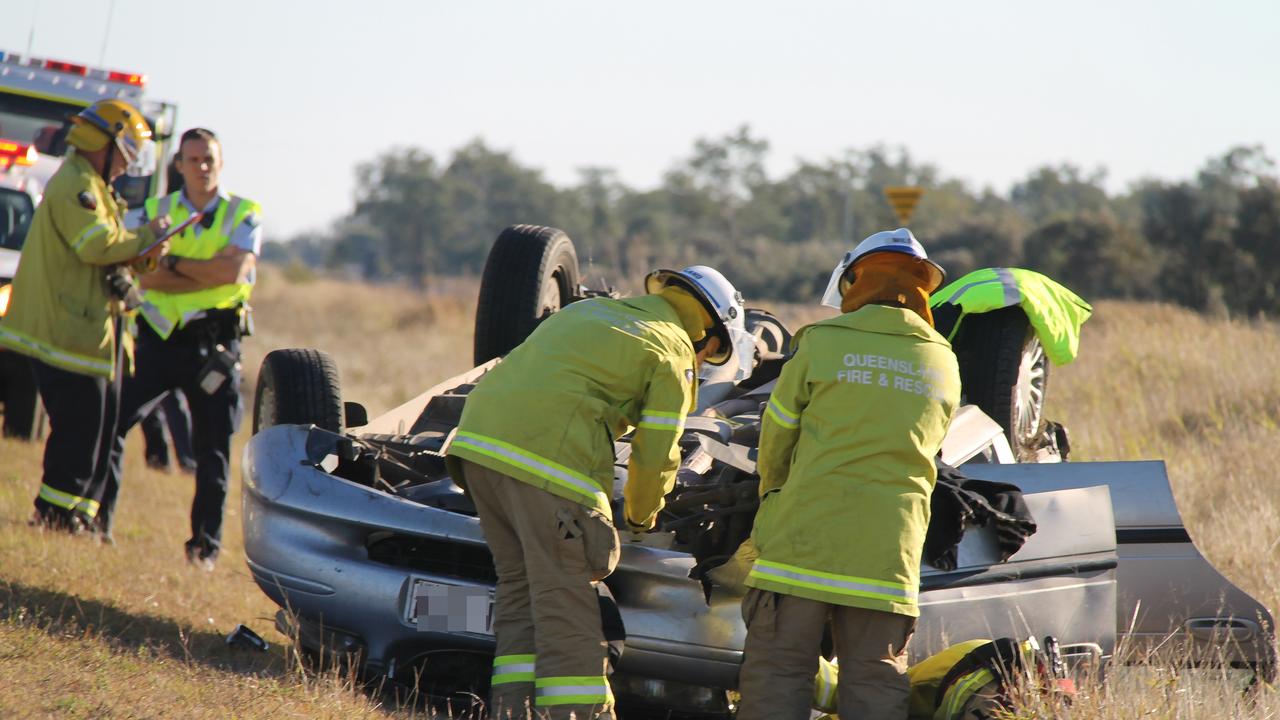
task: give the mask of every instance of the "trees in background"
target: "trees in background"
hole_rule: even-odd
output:
[[[504,226],[524,222],[558,226],[574,237],[588,282],[632,289],[651,267],[705,263],[721,267],[750,298],[814,301],[838,255],[867,234],[899,225],[881,192],[888,185],[919,184],[927,190],[910,226],[953,277],[986,266],[1022,266],[1046,272],[1089,298],[1159,299],[1215,313],[1280,314],[1280,185],[1273,162],[1260,147],[1239,147],[1208,161],[1195,178],[1179,182],[1143,181],[1119,196],[1106,193],[1104,170],[1085,171],[1070,165],[1036,167],[1005,196],[948,177],[899,148],[873,147],[819,160],[803,160],[787,175],[772,179],[766,170],[770,143],[744,126],[723,136],[696,140],[690,154],[673,165],[656,189],[628,188],[609,167],[582,167],[576,185],[559,188],[506,153],[474,140],[443,163],[421,149],[396,149],[358,167],[355,207],[327,231],[272,248],[269,255],[351,272],[371,280],[395,280],[421,284],[434,274],[480,272],[491,241]]]

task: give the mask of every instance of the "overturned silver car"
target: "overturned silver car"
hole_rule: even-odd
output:
[[[358,404],[342,401],[336,366],[319,350],[277,350],[264,360],[254,407],[255,434],[245,450],[243,520],[247,563],[258,585],[283,608],[278,621],[308,652],[357,658],[367,673],[419,682],[428,692],[484,695],[493,653],[491,611],[495,572],[473,507],[447,474],[442,455],[471,388],[548,313],[590,294],[578,285],[576,256],[566,235],[548,228],[517,226],[504,231],[490,255],[477,318],[477,366],[370,420]],[[1027,361],[1015,364],[1013,397],[1036,406],[1013,409],[1012,433],[973,404],[961,408],[943,447],[942,460],[971,477],[1019,486],[1039,529],[1003,563],[993,527],[968,527],[950,570],[922,566],[919,626],[911,650],[918,658],[960,641],[983,637],[1054,635],[1068,655],[1106,661],[1122,635],[1138,641],[1185,643],[1192,658],[1251,667],[1267,678],[1274,674],[1274,628],[1268,611],[1219,575],[1198,552],[1182,525],[1161,462],[1066,463],[1066,433],[1039,416],[1047,370],[1024,320],[1014,336]],[[748,533],[758,501],[754,461],[760,410],[785,359],[789,332],[775,316],[753,309],[747,323],[758,339],[757,371],[739,383],[711,380],[700,386],[698,417],[691,417],[681,442],[683,463],[657,532],[625,542],[617,571],[601,584],[602,619],[616,651],[612,684],[620,704],[646,704],[706,716],[729,715],[728,690],[734,688],[745,634],[738,591],[708,582],[706,569],[726,560]],[[461,599],[471,604],[466,623],[448,628],[424,622],[435,604]],[[625,437],[616,443],[615,498],[620,504],[629,447]],[[1020,455],[1042,461],[1016,463],[1011,437]]]

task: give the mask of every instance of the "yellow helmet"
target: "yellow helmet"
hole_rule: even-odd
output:
[[[112,140],[131,166],[137,165],[152,146],[152,131],[146,120],[138,110],[128,103],[118,99],[98,100],[72,118],[73,126],[67,137],[68,144],[86,151],[96,151],[105,148],[108,140]]]

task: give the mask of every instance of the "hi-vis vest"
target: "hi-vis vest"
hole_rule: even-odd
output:
[[[1064,365],[1074,360],[1078,352],[1081,327],[1093,312],[1090,305],[1066,287],[1037,272],[1016,268],[986,268],[967,274],[934,293],[929,303],[935,308],[945,303],[958,306],[962,314],[956,321],[947,339],[953,341],[965,315],[989,312],[1017,305],[1026,313],[1049,360],[1057,365]]]
[[[249,299],[253,285],[246,283],[223,285],[185,293],[168,293],[155,290],[147,290],[141,314],[161,338],[167,338],[177,328],[182,326],[194,315],[204,310],[232,308],[245,304]],[[251,215],[260,214],[260,206],[251,200],[232,195],[229,201],[225,199],[218,203],[211,225],[206,229],[199,223],[185,230],[170,242],[170,253],[180,257],[201,260],[210,259],[227,246],[235,229]],[[181,190],[161,198],[149,198],[144,205],[147,219],[168,215],[175,226],[184,221],[192,214],[181,200]]]

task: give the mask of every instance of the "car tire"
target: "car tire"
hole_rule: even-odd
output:
[[[576,299],[580,285],[579,267],[574,245],[567,234],[556,228],[531,225],[514,225],[503,230],[490,250],[482,276],[475,323],[474,362],[478,365],[506,354],[526,339],[543,319]]]
[[[312,349],[279,349],[271,352],[264,358],[258,377],[254,403],[253,433],[272,426],[286,424],[312,424],[323,429],[339,433],[343,431],[344,404],[341,399],[339,375],[336,364],[327,353]]]
[[[976,405],[1004,428],[1016,459],[1022,461],[1035,459],[1046,425],[1043,414],[1044,401],[1050,375],[1050,363],[1025,313],[1018,307],[1009,307],[990,312],[965,316],[953,345],[959,362],[963,392],[968,402]]]
[[[48,418],[37,388],[35,373],[28,358],[12,352],[2,352],[0,356],[0,389],[4,393],[0,398],[4,403],[3,436],[30,441],[38,441],[44,438],[48,429]]]

